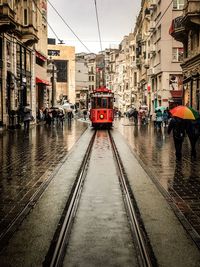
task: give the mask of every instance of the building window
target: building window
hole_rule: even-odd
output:
[[[60,50],[48,50],[48,55],[51,56],[60,56]]]
[[[134,72],[134,86],[137,86],[137,72]]]
[[[27,26],[28,24],[28,9],[24,9],[24,26]]]
[[[57,82],[67,82],[68,80],[68,61],[66,60],[54,60],[54,62],[57,68]]]
[[[175,62],[181,62],[183,59],[183,48],[172,48],[172,61]]]
[[[184,6],[185,2],[184,4],[185,0],[173,0],[173,9],[178,10],[182,10]]]

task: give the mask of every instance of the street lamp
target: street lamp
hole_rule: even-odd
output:
[[[57,69],[55,65],[54,60],[50,58],[49,62],[51,63],[48,64],[48,68],[51,75],[52,92],[52,108],[55,104],[56,91],[55,80],[56,76],[55,74],[57,70]]]

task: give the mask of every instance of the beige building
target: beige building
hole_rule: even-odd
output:
[[[200,0],[193,1],[187,0],[185,3],[181,16],[174,18],[171,25],[170,30],[171,35],[177,40],[182,42],[184,47],[183,62],[181,65],[183,72],[184,77],[183,84],[184,84],[183,89],[183,98],[184,104],[191,106],[200,111]]]
[[[50,42],[53,39],[49,39],[48,46],[48,55],[49,59],[53,60],[53,62],[57,70],[56,73],[57,79],[56,84],[54,90],[56,91],[55,94],[56,102],[55,100],[55,105],[61,101],[63,99],[65,99],[74,104],[75,102],[75,47],[63,45],[64,44],[56,44],[54,40],[51,45]],[[51,85],[49,89],[50,91],[51,89]],[[51,75],[52,77],[52,72]]]

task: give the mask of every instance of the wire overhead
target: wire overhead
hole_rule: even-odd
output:
[[[67,23],[57,10],[51,3],[49,0],[47,0],[47,1],[56,13],[61,19],[64,23],[70,30],[79,41],[86,49],[89,53],[92,53],[89,49],[82,41],[73,30]]]
[[[41,11],[37,4],[35,0],[33,0],[33,2],[35,5],[37,9],[40,13],[46,22],[49,27],[56,37],[60,43],[63,43],[63,40],[60,39],[54,30],[48,22],[46,18]]]
[[[94,0],[96,15],[98,30],[99,38],[101,51],[103,51],[102,47],[102,43],[100,29],[98,15],[97,5],[96,0]]]

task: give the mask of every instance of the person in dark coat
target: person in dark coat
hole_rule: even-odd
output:
[[[177,117],[173,117],[170,121],[168,127],[168,134],[170,134],[172,130],[173,132],[173,137],[176,153],[176,157],[177,159],[181,159],[182,155],[182,145],[184,140],[186,127],[185,120],[182,119]]]
[[[28,133],[29,132],[30,122],[32,119],[31,109],[27,106],[28,107],[24,107],[23,111],[23,115],[24,129],[24,133]]]
[[[190,142],[191,148],[191,156],[196,157],[196,149],[195,147],[200,135],[200,118],[196,120],[187,120],[186,125],[186,132],[188,136]]]

